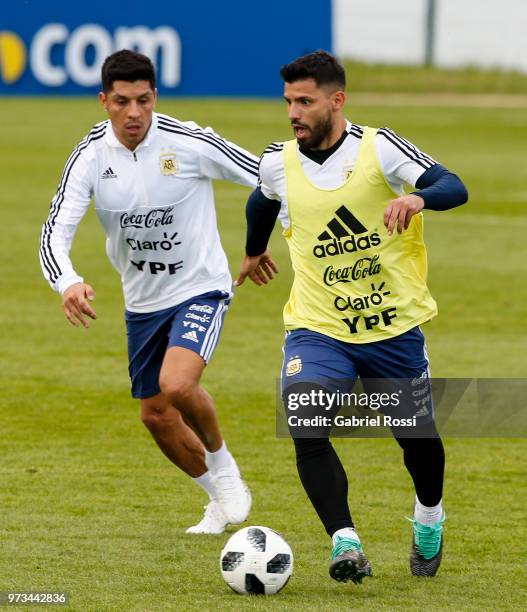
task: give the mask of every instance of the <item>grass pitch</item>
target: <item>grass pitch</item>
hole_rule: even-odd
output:
[[[218,555],[228,536],[208,537],[185,536],[184,529],[199,518],[205,496],[162,456],[139,421],[137,403],[129,397],[122,301],[118,277],[104,257],[104,237],[92,210],[81,224],[72,253],[76,269],[95,287],[98,319],[88,330],[70,328],[62,314],[59,299],[44,283],[38,263],[38,235],[65,160],[74,145],[102,115],[95,100],[0,100],[4,120],[0,158],[4,187],[0,193],[2,214],[1,327],[2,378],[0,456],[0,590],[69,590],[72,610],[423,610],[524,610],[526,593],[521,588],[525,557],[525,440],[446,439],[447,461],[445,505],[448,516],[443,566],[436,580],[413,579],[406,568],[411,528],[403,517],[411,512],[413,494],[397,445],[391,440],[336,440],[336,445],[349,474],[351,508],[376,576],[361,586],[335,584],[327,575],[329,543],[297,479],[291,442],[274,436],[274,387],[280,369],[282,336],[281,310],[291,281],[285,245],[277,230],[271,246],[282,271],[274,284],[261,289],[248,284],[237,291],[216,355],[206,373],[205,384],[217,401],[224,434],[254,492],[254,509],[249,522],[267,525],[282,532],[295,551],[295,573],[285,591],[275,598],[245,598],[231,593],[220,577]],[[425,328],[435,377],[526,377],[525,277],[527,214],[525,171],[527,120],[523,109],[435,107],[417,108],[356,106],[347,113],[355,123],[392,127],[465,179],[471,196],[469,205],[447,213],[425,213],[431,289],[439,304],[440,316]],[[213,127],[221,134],[259,154],[270,141],[291,137],[281,102],[162,100],[158,110]],[[216,190],[222,236],[234,276],[243,253],[245,188],[218,183]]]

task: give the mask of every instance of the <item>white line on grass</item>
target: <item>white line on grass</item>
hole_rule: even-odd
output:
[[[435,214],[433,218],[425,213],[425,224],[427,218],[430,223],[438,222],[442,223],[475,225],[482,226],[482,225],[489,226],[527,227],[527,217],[519,216],[507,216],[484,214],[470,214],[448,215],[440,216]]]
[[[514,108],[527,108],[527,95],[519,94],[468,94],[446,93],[356,93],[350,92],[349,105],[362,106],[418,106],[457,107]]]

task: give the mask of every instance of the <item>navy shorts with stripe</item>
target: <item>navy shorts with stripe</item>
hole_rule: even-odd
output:
[[[196,296],[173,307],[150,313],[137,313],[125,311],[128,345],[129,371],[132,388],[132,396],[141,399],[153,396],[160,392],[159,377],[162,364],[167,349],[174,346],[184,347],[198,354],[208,363],[217,345],[223,324],[224,316],[230,303],[230,295],[219,291],[215,291]]]
[[[294,385],[310,383],[328,390],[349,393],[358,377],[362,378],[366,391],[369,378],[371,384],[378,384],[379,379],[392,379],[401,382],[420,381],[418,385],[425,385],[431,394],[429,364],[424,335],[418,326],[400,335],[384,340],[361,344],[347,343],[307,329],[300,329],[287,332],[284,347],[284,361],[281,374],[282,393],[285,397]],[[408,406],[406,411],[402,405],[401,410],[408,413],[397,416],[414,416],[421,417],[421,422],[433,419],[433,407],[431,403],[426,407],[420,407],[416,410],[414,405]]]

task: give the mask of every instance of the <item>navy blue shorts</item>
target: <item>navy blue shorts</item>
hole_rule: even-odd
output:
[[[141,399],[151,397],[160,393],[159,376],[165,353],[169,347],[177,346],[189,349],[200,355],[207,364],[210,360],[218,342],[223,324],[224,316],[230,303],[230,296],[224,292],[214,291],[190,299],[176,306],[150,313],[137,313],[125,311],[128,343],[129,371],[132,387],[132,397]]]
[[[406,397],[412,398],[408,405],[400,404],[398,416],[413,416],[420,417],[422,422],[433,419],[429,365],[424,336],[418,326],[398,336],[380,341],[361,344],[347,343],[310,330],[300,329],[287,332],[284,347],[284,361],[281,374],[282,395],[286,398],[289,393],[310,385],[333,392],[350,393],[359,376],[366,391],[371,391],[377,386],[386,390],[393,386],[397,390],[402,386],[410,391]]]

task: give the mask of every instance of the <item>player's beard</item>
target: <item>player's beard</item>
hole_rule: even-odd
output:
[[[327,138],[331,133],[333,127],[331,110],[327,115],[319,120],[313,127],[309,127],[310,136],[298,142],[301,149],[317,149],[323,140]]]

